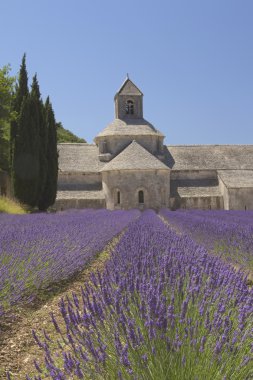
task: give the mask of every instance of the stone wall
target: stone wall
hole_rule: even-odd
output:
[[[223,197],[221,196],[203,196],[201,197],[174,197],[170,198],[170,209],[175,210],[180,208],[183,209],[202,209],[206,210],[211,209],[223,209]]]
[[[60,211],[68,209],[76,209],[93,208],[98,209],[102,208],[106,208],[105,201],[104,199],[59,199],[58,201],[57,199],[53,207],[56,211]]]
[[[165,207],[168,207],[169,191],[169,175],[168,170],[147,170],[143,171],[133,170],[102,172],[103,189],[106,201],[107,208],[112,209],[129,209],[134,208],[145,209],[150,208],[157,209]],[[139,191],[143,191],[144,199],[143,205],[139,203]],[[118,203],[118,192],[120,192],[120,203]]]
[[[253,195],[252,176],[252,171],[240,171],[219,171],[219,187],[224,199],[224,210],[245,210],[253,209]]]
[[[228,190],[222,179],[219,176],[219,186],[221,193],[223,196],[224,208],[225,210],[229,210],[229,197]]]
[[[228,189],[229,203],[229,208],[227,209],[234,210],[245,210],[243,209],[249,210],[253,210],[253,188],[247,188],[243,187],[245,188],[230,188]]]
[[[127,116],[127,117],[131,117],[136,118],[136,117],[141,118],[143,117],[143,107],[142,96],[138,95],[121,95],[116,97],[115,102],[115,114],[116,118],[122,119]],[[134,113],[133,115],[129,114],[126,115],[126,102],[130,100],[133,102],[134,106]]]
[[[220,188],[216,170],[185,170],[175,171],[171,170],[171,189],[170,208],[174,210],[181,208],[190,209],[223,209],[224,205],[223,200],[223,193]]]
[[[59,172],[58,177],[58,190],[101,190],[102,188],[102,178],[101,173],[97,172],[98,173],[92,173],[86,172],[88,173],[74,172]]]

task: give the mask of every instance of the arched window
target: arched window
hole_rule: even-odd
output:
[[[133,115],[134,113],[134,105],[133,101],[129,100],[126,102],[126,114]]]
[[[138,193],[138,198],[139,204],[144,204],[144,194],[143,190],[140,190]]]
[[[117,204],[120,204],[121,202],[121,195],[119,189],[117,192]]]

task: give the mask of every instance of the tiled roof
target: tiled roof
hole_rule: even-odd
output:
[[[130,118],[124,118],[124,120],[120,119],[116,119],[111,123],[103,130],[98,134],[94,140],[95,142],[97,137],[116,136],[133,136],[148,135],[165,136],[161,132],[154,128],[155,127],[143,118],[136,119]]]
[[[134,141],[129,145],[118,155],[108,163],[100,170],[101,172],[105,171],[118,170],[132,170],[139,169],[137,170],[158,169],[165,169],[169,170],[168,167],[135,141]]]
[[[104,163],[100,162],[98,158],[98,149],[95,144],[77,143],[64,143],[58,144],[59,158],[59,170],[65,172],[97,172],[103,167]]]
[[[218,186],[213,186],[215,187],[178,187],[177,190],[179,196],[182,197],[199,197],[218,196],[222,196],[222,195]]]
[[[218,173],[219,176],[228,188],[242,188],[253,187],[253,170],[219,170]]]
[[[238,169],[249,169],[253,170],[253,145],[190,145],[192,146],[185,145],[180,146],[168,146],[166,154],[166,164],[174,170],[208,170],[215,169],[213,170],[231,169],[229,170]]]
[[[186,146],[167,146],[166,159],[165,163],[173,170],[253,170],[253,145],[204,145]],[[64,144],[58,144],[59,156],[59,167],[60,171],[71,172],[97,172],[104,167],[105,163],[98,160],[98,149],[95,144],[77,143],[66,143]],[[127,155],[124,160],[131,160],[134,158]],[[156,160],[156,158],[150,154],[143,148],[148,154],[152,158]],[[115,162],[116,158],[121,155],[117,155],[111,162]],[[137,156],[135,161],[138,162]],[[163,164],[158,161],[161,165]]]

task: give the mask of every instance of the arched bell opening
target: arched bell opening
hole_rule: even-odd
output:
[[[126,114],[129,115],[133,115],[134,113],[134,102],[131,100],[127,100],[126,105]]]

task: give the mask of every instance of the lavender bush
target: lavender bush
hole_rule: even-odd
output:
[[[203,210],[187,210],[187,213],[190,213],[194,215],[192,216],[201,216],[209,219],[221,219],[224,221],[231,223],[239,223],[245,225],[249,225],[253,226],[253,210],[247,210],[247,213],[243,210],[207,210],[209,211]],[[184,211],[181,212],[185,212],[185,209]]]
[[[85,210],[52,214],[12,215],[0,215],[0,315],[7,308],[20,302],[33,300],[39,290],[48,287],[50,283],[67,279],[77,272],[83,269],[90,259],[106,245],[114,236],[127,226],[129,222],[138,216],[139,212],[135,210],[127,212],[122,211],[94,210]]]
[[[127,231],[119,242],[103,273],[91,274],[91,283],[85,285],[80,295],[74,294],[72,299],[62,300],[60,307],[65,327],[52,315],[52,322],[55,327],[55,335],[39,339],[35,331],[33,336],[44,353],[45,363],[36,361],[35,365],[39,373],[34,379],[50,378],[55,380],[84,379],[146,379],[176,379],[245,380],[253,377],[252,361],[253,355],[252,332],[253,291],[248,288],[243,274],[238,272],[215,256],[210,255],[204,248],[185,235],[179,236],[165,225],[152,211],[145,211],[139,219],[131,223]]]
[[[243,212],[245,211],[200,211],[196,210],[186,211],[171,211],[164,209],[160,213],[170,224],[178,229],[183,233],[191,234],[189,235],[205,246],[208,250],[220,255],[225,259],[235,264],[243,266],[246,270],[253,270],[253,211]]]

